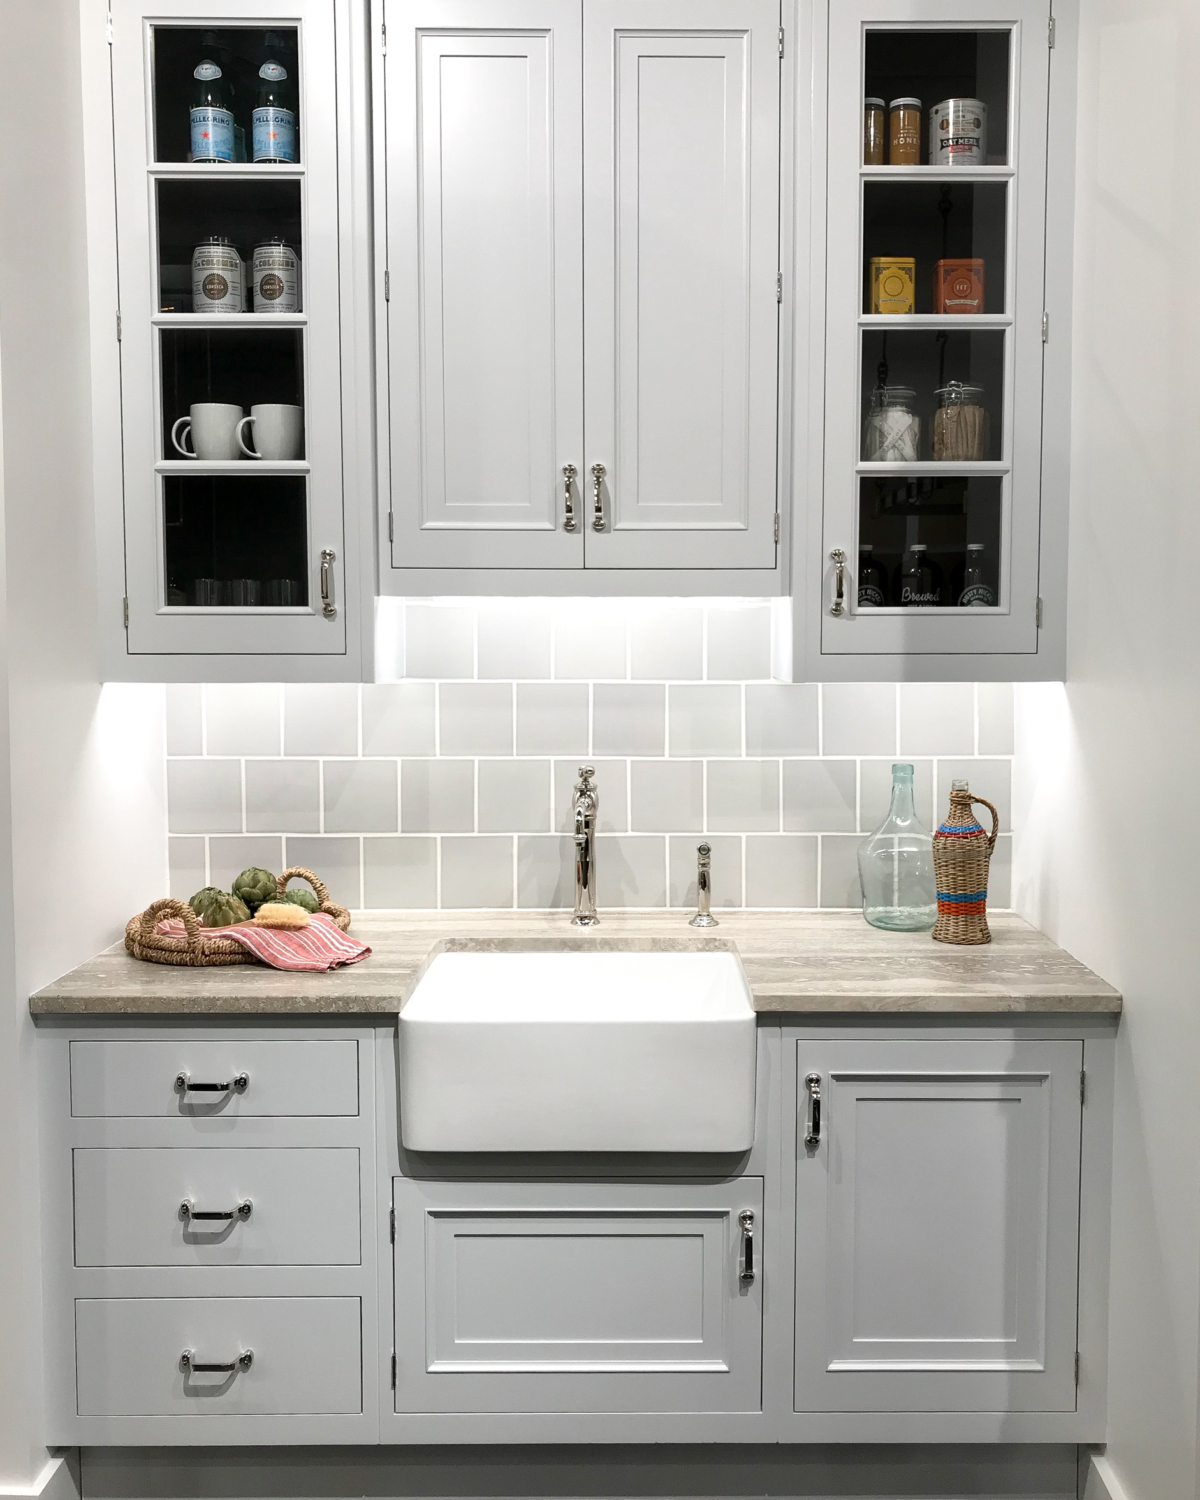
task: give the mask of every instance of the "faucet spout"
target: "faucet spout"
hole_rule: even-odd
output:
[[[590,926],[598,924],[595,896],[595,833],[598,808],[598,793],[593,781],[595,770],[588,765],[579,768],[579,780],[574,789],[573,813],[575,856],[575,905],[572,923],[579,926]]]

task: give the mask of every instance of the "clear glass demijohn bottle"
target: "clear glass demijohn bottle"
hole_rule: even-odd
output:
[[[937,912],[931,834],[918,822],[913,799],[913,765],[894,763],[890,809],[882,825],[859,847],[858,858],[864,917],[872,926],[895,931],[920,931],[934,928]]]

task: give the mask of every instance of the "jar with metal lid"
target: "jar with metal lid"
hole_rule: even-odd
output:
[[[987,106],[983,101],[973,98],[950,98],[937,103],[930,111],[928,158],[932,165],[977,167],[985,164],[987,147]]]
[[[911,463],[918,461],[920,445],[920,419],[915,410],[916,392],[911,386],[876,386],[871,392],[869,410],[864,423],[863,458],[869,462]]]
[[[984,391],[981,386],[955,381],[950,381],[936,391],[937,408],[934,415],[932,438],[933,457],[938,460],[957,462],[978,461],[984,459],[987,447],[988,423],[984,402]]]
[[[883,98],[873,97],[866,97],[864,104],[863,164],[868,165],[882,165],[885,161],[885,124],[884,120],[885,104]]]
[[[889,164],[894,165],[919,165],[921,161],[920,151],[921,137],[922,101],[917,97],[905,96],[891,100],[889,107]]]
[[[240,313],[244,311],[244,266],[237,248],[227,237],[213,235],[202,241],[195,247],[192,258],[192,277],[193,311],[197,313]]]
[[[296,250],[282,238],[274,238],[256,245],[253,252],[251,281],[253,289],[254,311],[259,314],[289,314],[300,312],[300,262]]]

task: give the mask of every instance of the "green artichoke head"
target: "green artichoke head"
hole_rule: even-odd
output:
[[[232,887],[232,894],[243,902],[252,913],[265,902],[276,898],[277,884],[276,876],[264,869],[257,867],[251,867],[244,870],[234,881]]]
[[[310,890],[301,888],[286,890],[279,900],[297,905],[311,914],[319,911],[320,907],[317,898]]]
[[[210,886],[200,890],[190,899],[189,904],[203,926],[213,928],[226,926],[249,920],[250,912],[246,905],[239,897]]]

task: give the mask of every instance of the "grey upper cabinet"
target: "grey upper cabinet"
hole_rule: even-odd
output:
[[[387,0],[378,115],[387,145],[377,187],[383,293],[380,334],[381,433],[382,589],[386,592],[589,592],[661,592],[668,577],[698,590],[776,592],[777,417],[780,70],[778,0],[424,0],[402,6]]]

